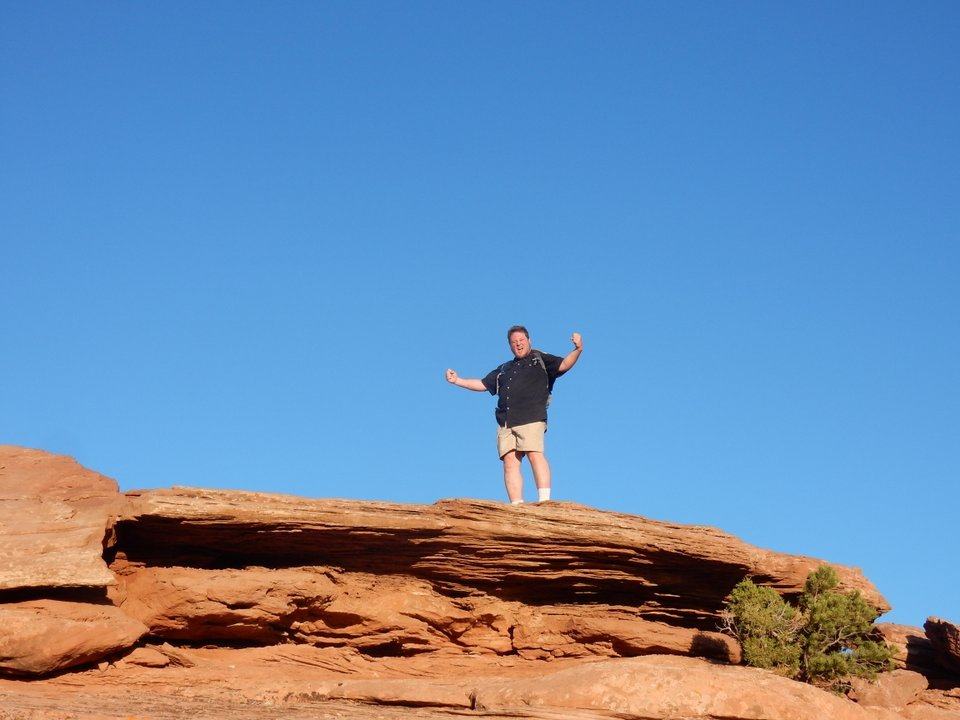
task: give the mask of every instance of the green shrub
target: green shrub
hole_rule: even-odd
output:
[[[873,624],[877,612],[856,591],[845,593],[837,592],[838,578],[832,567],[822,566],[808,576],[797,606],[791,606],[774,589],[758,586],[747,578],[733,589],[723,615],[724,629],[738,638],[742,646],[744,662],[749,665],[766,668],[788,677],[841,691],[846,687],[851,676],[874,678],[879,671],[892,668],[893,649],[878,640]]]
[[[801,650],[796,638],[799,627],[797,610],[786,603],[778,593],[770,588],[758,586],[746,579],[736,586],[731,594],[727,609],[729,627],[740,640],[745,662],[750,665],[770,669],[793,678],[799,669]]]

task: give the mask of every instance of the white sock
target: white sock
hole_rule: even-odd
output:
[[[523,500],[521,499],[517,499],[519,500],[515,500],[511,501],[511,505],[516,505],[523,504]]]
[[[538,488],[538,501],[541,502],[550,500],[551,488],[547,487],[548,488]]]

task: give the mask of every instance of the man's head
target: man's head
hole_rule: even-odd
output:
[[[521,358],[527,355],[531,350],[528,331],[524,326],[518,325],[514,325],[508,331],[508,340],[511,350],[516,358]]]

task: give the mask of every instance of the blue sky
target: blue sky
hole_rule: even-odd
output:
[[[960,85],[960,7],[955,3],[127,3],[4,3],[0,28],[0,240],[2,244],[0,441],[70,454],[129,488],[185,485],[425,503],[448,496],[504,499],[490,397],[446,385],[444,368],[477,378],[510,357],[504,333],[515,322],[529,326],[535,346],[562,356],[575,329],[585,337],[582,361],[556,385],[548,441],[557,498],[664,520],[717,526],[761,546],[861,567],[895,606],[888,620],[919,626],[929,614],[960,621],[960,569],[955,558],[960,469],[960,242]]]

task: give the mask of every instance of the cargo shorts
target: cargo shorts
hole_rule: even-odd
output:
[[[497,438],[498,455],[502,459],[509,451],[532,452],[544,452],[544,435],[547,430],[547,424],[544,420],[512,427],[498,427]]]

